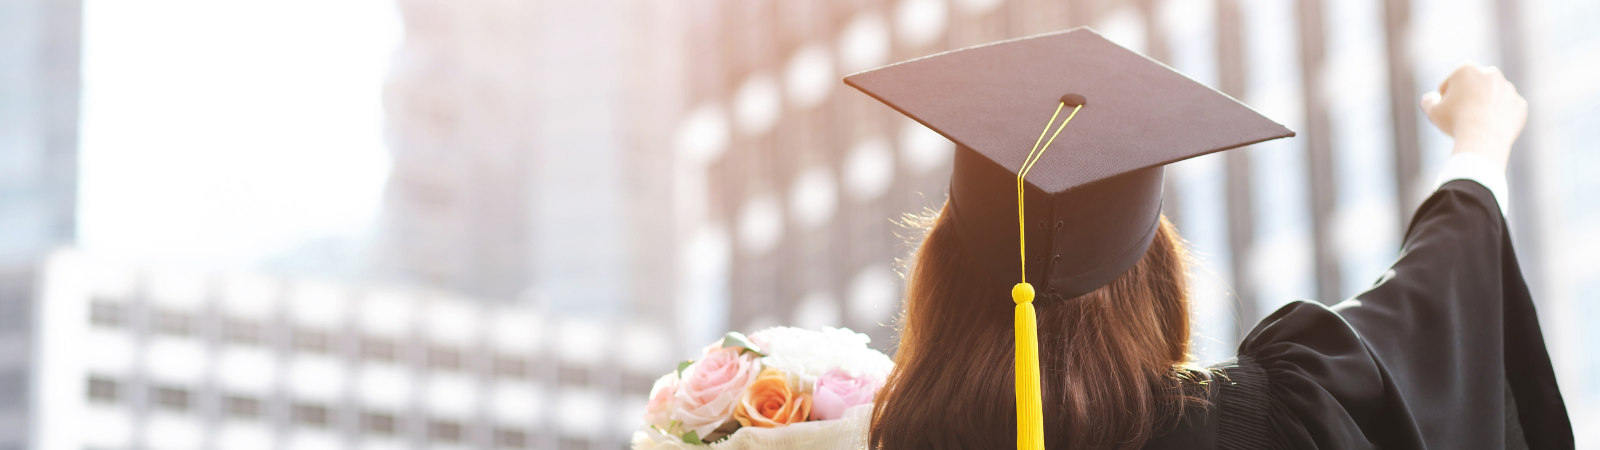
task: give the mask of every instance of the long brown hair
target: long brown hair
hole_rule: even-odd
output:
[[[1179,416],[1190,399],[1181,386],[1188,375],[1190,319],[1186,291],[1185,252],[1173,226],[1162,216],[1159,231],[1140,262],[1105,286],[1074,299],[1037,301],[1046,447],[1057,449],[1137,449]],[[911,263],[894,369],[878,398],[870,429],[870,447],[893,450],[935,448],[1014,449],[1017,429],[1013,383],[1013,304],[1007,293],[1015,280],[996,280],[965,253],[945,206],[945,212],[910,221],[927,231]]]

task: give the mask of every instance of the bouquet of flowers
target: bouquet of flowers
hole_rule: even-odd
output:
[[[825,327],[820,331],[775,326],[746,336],[733,331],[704,349],[700,360],[681,362],[676,370],[660,378],[652,389],[642,429],[633,435],[633,449],[703,449],[708,445],[716,449],[771,448],[859,448],[863,446],[873,398],[894,365],[886,355],[867,346],[871,339],[848,329]]]

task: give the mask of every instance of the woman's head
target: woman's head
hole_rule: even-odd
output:
[[[1184,407],[1179,366],[1188,360],[1189,325],[1184,249],[1173,227],[1162,217],[1158,233],[1140,262],[1105,286],[1077,298],[1036,301],[1046,444],[1058,448],[1128,448],[1140,445]],[[1012,448],[1016,434],[1012,303],[1008,293],[1015,280],[996,280],[965,253],[947,210],[916,224],[928,230],[911,267],[895,370],[879,397],[871,429],[871,448]]]

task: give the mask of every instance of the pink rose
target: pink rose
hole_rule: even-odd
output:
[[[642,417],[645,423],[669,434],[677,434],[680,430],[673,430],[671,415],[674,397],[678,387],[679,381],[675,373],[669,373],[656,381],[653,387],[650,399],[647,405],[646,414]]]
[[[739,348],[710,349],[703,360],[694,363],[684,370],[683,377],[673,397],[675,405],[672,417],[682,423],[684,432],[693,431],[701,438],[705,438],[718,428],[730,421],[744,389],[756,379],[761,367],[754,352],[742,354]]]
[[[879,376],[854,376],[836,366],[817,379],[812,397],[814,404],[810,413],[810,420],[829,420],[841,418],[846,410],[851,407],[872,402],[876,392],[882,387],[884,380]]]

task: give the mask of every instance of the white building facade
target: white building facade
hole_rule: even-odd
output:
[[[34,337],[33,448],[38,450],[129,449],[164,450],[616,448],[637,425],[650,380],[671,368],[665,333],[645,327],[619,327],[587,320],[551,318],[535,308],[454,297],[443,293],[353,286],[246,274],[202,274],[117,264],[77,252],[59,252],[49,259],[42,274]]]

